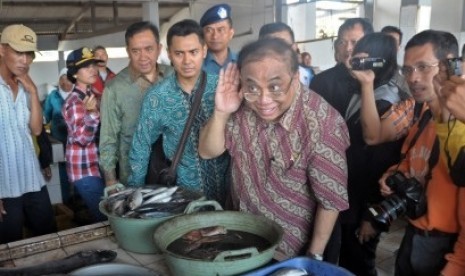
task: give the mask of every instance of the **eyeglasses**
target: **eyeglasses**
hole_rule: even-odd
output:
[[[435,67],[439,65],[439,63],[429,64],[423,64],[425,63],[414,66],[403,66],[401,69],[401,71],[402,75],[406,76],[410,76],[414,72],[419,72],[420,74],[424,74],[428,73],[433,69],[431,68]]]
[[[245,92],[242,94],[244,94],[244,98],[249,102],[254,102],[258,100],[263,94],[263,90],[259,88],[255,85],[254,84],[250,84],[243,88]],[[282,96],[285,95],[290,88],[293,81],[293,77],[287,86],[287,88],[283,89],[280,85],[274,84],[269,86],[267,90],[268,92],[269,97],[273,99],[274,100],[278,99]]]

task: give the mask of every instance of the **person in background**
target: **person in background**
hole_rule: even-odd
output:
[[[310,81],[308,82],[311,82],[311,80],[315,75],[315,71],[311,64],[312,62],[312,58],[309,52],[303,52],[299,55],[301,55],[301,61],[300,65],[309,71]]]
[[[394,26],[386,26],[381,29],[381,33],[385,33],[391,36],[395,39],[398,51],[400,49],[402,42],[403,35],[402,31],[398,28]],[[398,86],[399,86],[401,90],[410,93],[408,85],[404,77],[400,72],[400,65],[394,76],[392,81]]]
[[[339,27],[337,40],[335,42],[335,56],[337,64],[333,67],[320,73],[314,77],[311,83],[310,88],[317,93],[321,95],[324,99],[344,116],[352,95],[358,91],[358,84],[354,85],[353,78],[349,71],[350,65],[350,61],[355,44],[359,40],[365,35],[373,32],[373,27],[369,22],[362,18],[349,18]]]
[[[295,39],[293,30],[287,24],[280,22],[276,22],[272,23],[269,23],[262,26],[259,31],[259,39],[268,38],[278,38],[282,39],[291,46],[294,51],[298,54],[298,48],[296,42],[295,44]],[[309,87],[310,83],[312,77],[307,69],[299,65],[298,70],[299,68],[299,80],[304,86]]]
[[[406,79],[416,103],[413,108],[398,111],[413,121],[413,126],[409,127],[406,139],[402,147],[403,158],[400,163],[389,168],[380,179],[380,188],[382,196],[388,196],[395,192],[386,183],[386,178],[399,171],[406,177],[419,183],[424,190],[427,208],[415,208],[416,212],[408,217],[408,224],[397,255],[395,269],[396,275],[439,275],[446,264],[445,255],[452,252],[459,230],[459,220],[457,216],[457,210],[460,200],[458,196],[460,190],[454,183],[449,172],[444,145],[438,139],[442,133],[447,133],[448,117],[441,108],[440,101],[435,91],[437,86],[441,87],[447,77],[446,58],[452,58],[458,56],[458,44],[456,39],[451,33],[432,30],[426,30],[415,35],[408,42],[405,48],[404,64],[401,70]],[[386,117],[381,125],[392,124],[400,119],[393,111],[394,118]],[[381,141],[385,141],[397,128],[383,129],[382,133],[386,135]],[[408,185],[405,181],[397,185]],[[442,131],[438,123],[443,125]],[[424,129],[418,134],[420,128]],[[451,267],[452,271],[458,271]]]
[[[103,194],[104,182],[100,175],[98,160],[98,151],[96,141],[96,135],[100,120],[100,115],[97,98],[92,91],[92,86],[98,78],[97,61],[89,48],[84,47],[73,51],[67,56],[66,65],[68,70],[67,76],[70,81],[75,84],[74,88],[70,95],[67,99],[62,109],[63,116],[67,125],[68,131],[66,150],[67,169],[69,180],[74,186],[76,190],[84,201],[92,216],[94,221],[102,221],[106,219],[104,215],[100,213],[98,206]]]
[[[101,98],[104,91],[105,86],[109,81],[115,77],[115,73],[107,67],[108,57],[108,55],[105,47],[99,45],[94,47],[93,52],[94,55],[96,59],[100,60],[97,64],[98,72],[98,76],[97,81],[93,84],[93,88],[97,91],[95,91],[96,97],[97,95],[99,99]]]
[[[198,92],[202,75],[206,77],[206,84],[202,97],[199,111],[196,115],[176,172],[177,178],[177,185],[193,191],[200,192],[210,199],[216,200],[221,204],[225,203],[227,192],[226,181],[229,162],[228,156],[224,156],[211,160],[201,160],[198,155],[199,131],[211,115],[214,107],[214,95],[218,79],[218,75],[205,73],[202,69],[202,65],[207,52],[201,28],[198,23],[192,20],[184,20],[175,24],[169,29],[167,34],[168,54],[176,73],[172,74],[148,91],[143,101],[139,121],[133,138],[131,151],[129,155],[131,168],[131,174],[128,181],[131,186],[143,186],[149,162],[151,145],[161,136],[163,137],[163,150],[167,158],[172,160],[183,132],[195,94]]]
[[[465,123],[465,80],[458,76],[453,76],[444,84],[444,88],[439,91],[439,97],[441,101],[442,106],[443,106],[456,118],[461,121]]]
[[[23,25],[18,24],[5,27],[2,32],[0,42],[0,130],[0,165],[0,216],[0,245],[22,239],[23,235],[23,226],[27,225],[33,235],[42,235],[56,232],[57,229],[53,210],[48,192],[33,145],[32,136],[40,135],[42,128],[42,109],[39,101],[37,88],[29,75],[29,68],[35,57],[35,51],[37,51],[37,36],[34,31]]]
[[[56,139],[65,145],[67,140],[67,127],[61,111],[64,103],[67,98],[70,94],[73,89],[73,83],[68,80],[67,75],[67,68],[65,67],[60,71],[58,85],[56,89],[50,92],[45,101],[44,106],[44,118],[46,124],[50,123],[50,132],[52,137]]]
[[[345,116],[346,110],[353,95],[359,92],[359,85],[354,79],[350,72],[350,61],[353,49],[357,41],[365,35],[373,32],[373,27],[369,22],[362,18],[349,18],[339,27],[337,39],[334,42],[334,57],[337,64],[333,67],[320,73],[313,78],[309,88],[319,94],[333,107],[343,116]],[[338,263],[340,249],[341,237],[340,218],[339,218],[325,252],[325,258],[331,262]]]
[[[448,162],[449,174],[453,169],[455,164],[461,162],[462,166],[457,166],[457,171],[462,177],[461,182],[453,181],[459,188],[457,212],[460,226],[460,231],[452,253],[446,255],[447,264],[441,272],[441,276],[453,276],[465,274],[465,184],[464,178],[465,178],[464,162],[465,152],[465,96],[465,81],[459,76],[451,76],[444,84],[443,86],[436,90],[442,110],[441,111],[442,117],[448,119],[441,122],[436,122],[436,127],[441,146],[443,148],[447,158],[450,159],[450,165]],[[461,95],[463,97],[456,97]]]
[[[376,249],[379,242],[380,232],[388,230],[378,226],[368,212],[368,207],[374,204],[378,204],[383,200],[377,182],[387,168],[400,161],[400,148],[404,139],[378,145],[369,145],[364,138],[362,124],[373,116],[380,118],[392,105],[408,98],[408,94],[397,87],[391,80],[397,70],[397,47],[393,38],[385,33],[372,33],[364,36],[356,44],[352,54],[353,58],[379,57],[385,60],[384,67],[365,70],[356,70],[352,67],[350,71],[354,78],[353,82],[359,83],[359,92],[353,95],[346,113],[345,118],[349,132],[351,144],[347,151],[349,204],[349,209],[341,213],[341,226],[342,232],[339,265],[347,269],[356,275],[377,275],[375,260],[376,260]]]
[[[215,97],[215,106],[214,113],[200,133],[199,155],[203,158],[214,158],[228,151],[231,156],[232,182],[231,186],[232,202],[235,209],[271,218],[285,229],[283,239],[277,250],[287,258],[299,255],[307,255],[322,261],[322,255],[331,234],[339,212],[349,207],[346,183],[347,175],[345,152],[349,144],[349,137],[343,117],[316,93],[311,93],[299,80],[297,54],[290,44],[279,38],[264,38],[245,46],[240,52],[237,65],[229,65],[225,72],[221,73]]]
[[[234,30],[231,15],[231,7],[227,4],[220,4],[212,7],[203,14],[200,20],[200,25],[202,28],[204,37],[208,50],[203,66],[203,70],[211,74],[219,74],[220,68],[225,68],[228,63],[237,61],[237,54],[229,48],[229,44],[234,35]]]
[[[126,48],[129,58],[129,65],[117,74],[115,78],[105,87],[105,92],[103,96],[100,109],[102,116],[99,148],[100,152],[100,166],[104,173],[106,186],[110,186],[117,183],[127,184],[127,179],[130,173],[129,154],[132,140],[137,124],[143,99],[149,87],[159,82],[173,72],[172,67],[156,63],[162,47],[159,41],[159,30],[152,22],[142,21],[133,24],[127,28],[125,36]]]

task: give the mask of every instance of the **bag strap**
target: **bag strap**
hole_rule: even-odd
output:
[[[418,125],[418,129],[414,136],[410,142],[407,149],[405,153],[401,153],[401,160],[405,159],[407,155],[407,154],[413,146],[414,146],[420,135],[426,127],[428,123],[432,117],[431,109],[427,109],[422,115],[419,121]],[[419,105],[415,104],[414,111],[414,117],[418,118],[417,114],[421,112],[421,107],[424,105]]]
[[[190,112],[180,140],[175,153],[174,157],[170,166],[168,170],[168,177],[171,179],[175,179],[176,171],[179,162],[183,153],[185,147],[185,143],[189,134],[196,115],[200,107],[202,96],[206,86],[206,72],[202,71],[201,79],[199,87],[194,96],[194,100],[192,104]]]

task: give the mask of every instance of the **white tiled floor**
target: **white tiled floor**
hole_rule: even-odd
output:
[[[401,219],[397,219],[393,224],[390,229],[389,233],[383,233],[379,244],[377,250],[377,256],[376,261],[378,273],[378,276],[394,276],[394,266],[397,249],[399,248],[401,240],[403,236],[405,225],[406,227],[406,222]]]

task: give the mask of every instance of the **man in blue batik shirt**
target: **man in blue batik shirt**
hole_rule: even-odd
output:
[[[143,101],[138,125],[134,134],[129,157],[131,172],[127,183],[132,186],[138,186],[144,184],[148,166],[152,144],[162,135],[163,139],[163,150],[168,159],[172,160],[175,153],[184,129],[194,97],[198,90],[202,73],[202,64],[207,53],[207,49],[203,37],[201,28],[198,23],[192,20],[184,20],[175,24],[168,30],[167,39],[169,57],[175,70],[175,74],[171,74],[155,86],[150,87]],[[214,199],[221,203],[225,201],[227,189],[226,185],[227,169],[230,160],[227,155],[211,160],[201,160],[198,154],[198,148],[199,130],[208,120],[213,113],[215,92],[219,76],[212,74],[206,74],[206,86],[202,96],[200,108],[195,118],[176,172],[177,180],[177,185],[193,191],[201,192],[209,199]]]
[[[212,7],[204,13],[200,20],[200,25],[203,29],[204,38],[208,48],[207,56],[204,61],[203,68],[207,73],[216,74],[218,75],[221,68],[226,68],[226,65],[231,62],[236,62],[237,58],[237,53],[231,51],[231,50],[228,46],[234,35],[234,30],[232,26],[231,13],[231,7],[227,4],[220,4]]]

